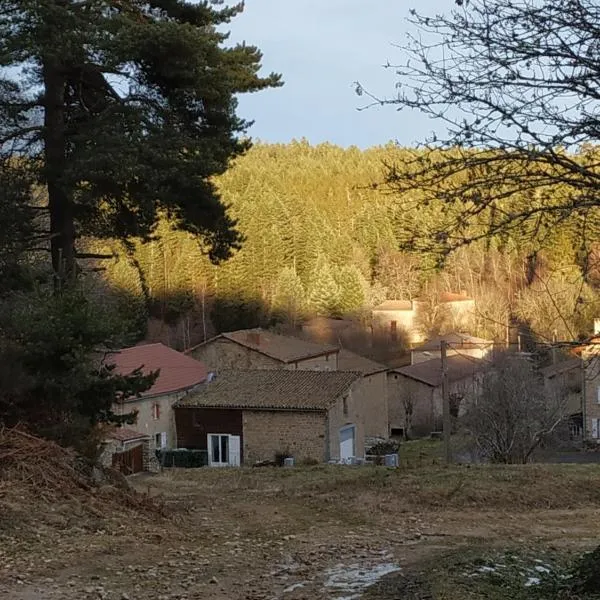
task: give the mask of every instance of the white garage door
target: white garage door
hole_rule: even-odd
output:
[[[345,461],[355,456],[355,426],[348,426],[340,429],[340,460]]]

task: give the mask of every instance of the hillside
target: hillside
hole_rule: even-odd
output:
[[[373,185],[384,180],[385,165],[394,164],[401,168],[412,151],[390,146],[364,150],[294,142],[288,145],[256,145],[216,182],[245,239],[242,249],[226,262],[215,267],[189,235],[172,231],[164,220],[159,227],[157,240],[145,244],[137,243],[132,254],[116,243],[96,248],[118,254],[118,259],[108,266],[106,277],[110,286],[117,289],[124,308],[145,327],[148,315],[174,326],[172,344],[181,347],[200,340],[214,327],[221,330],[283,322],[294,324],[308,315],[366,315],[372,306],[386,299],[410,299],[420,295],[433,300],[442,292],[464,291],[476,299],[478,310],[469,326],[471,334],[504,340],[506,322],[510,315],[527,323],[538,336],[568,339],[588,330],[598,307],[594,265],[582,258],[578,223],[566,220],[563,227],[546,232],[540,248],[531,247],[523,230],[470,245],[449,257],[442,269],[434,269],[439,256],[426,252],[400,252],[408,233],[422,232],[425,237],[432,223],[441,224],[447,216],[440,203],[421,204],[418,197],[397,196]],[[444,328],[438,323],[428,323],[429,328]]]

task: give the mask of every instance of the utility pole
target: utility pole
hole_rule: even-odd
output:
[[[443,432],[445,456],[445,460],[447,465],[451,464],[452,460],[451,443],[451,421],[449,395],[448,383],[447,360],[447,342],[442,339],[440,343],[441,355],[441,367],[442,383],[441,388],[442,394],[443,416]]]
[[[587,412],[586,383],[586,367],[584,355],[584,351],[582,348],[581,357],[581,397],[582,419],[583,423],[582,432],[582,441],[584,445],[587,437]]]

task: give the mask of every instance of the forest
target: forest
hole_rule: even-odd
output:
[[[433,248],[411,248],[409,237],[426,238],[429,229],[439,228],[449,216],[444,202],[421,201],[417,192],[395,193],[385,187],[386,165],[393,164],[395,169],[409,168],[417,151],[390,145],[362,150],[355,147],[345,149],[328,144],[312,146],[307,141],[294,141],[289,144],[257,144],[214,181],[245,242],[230,260],[215,266],[192,235],[174,230],[165,217],[160,221],[154,240],[124,245],[116,241],[89,244],[98,252],[115,255],[115,260],[103,262],[103,278],[122,311],[136,324],[139,336],[165,336],[174,347],[184,348],[217,331],[255,326],[296,325],[313,316],[348,317],[367,322],[372,308],[386,299],[405,300],[421,298],[427,308],[421,326],[425,335],[443,332],[452,326],[436,308],[439,295],[444,292],[465,292],[477,302],[466,326],[471,334],[499,341],[506,340],[507,324],[521,323],[538,341],[572,340],[589,333],[595,316],[600,315],[599,278],[594,262],[596,247],[587,246],[577,217],[532,238],[529,224],[463,246],[443,257]],[[532,199],[524,194],[522,204],[527,205]],[[479,227],[474,217],[472,227]]]

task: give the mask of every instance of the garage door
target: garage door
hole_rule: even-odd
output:
[[[340,429],[340,460],[345,461],[355,456],[355,426],[348,426]]]

